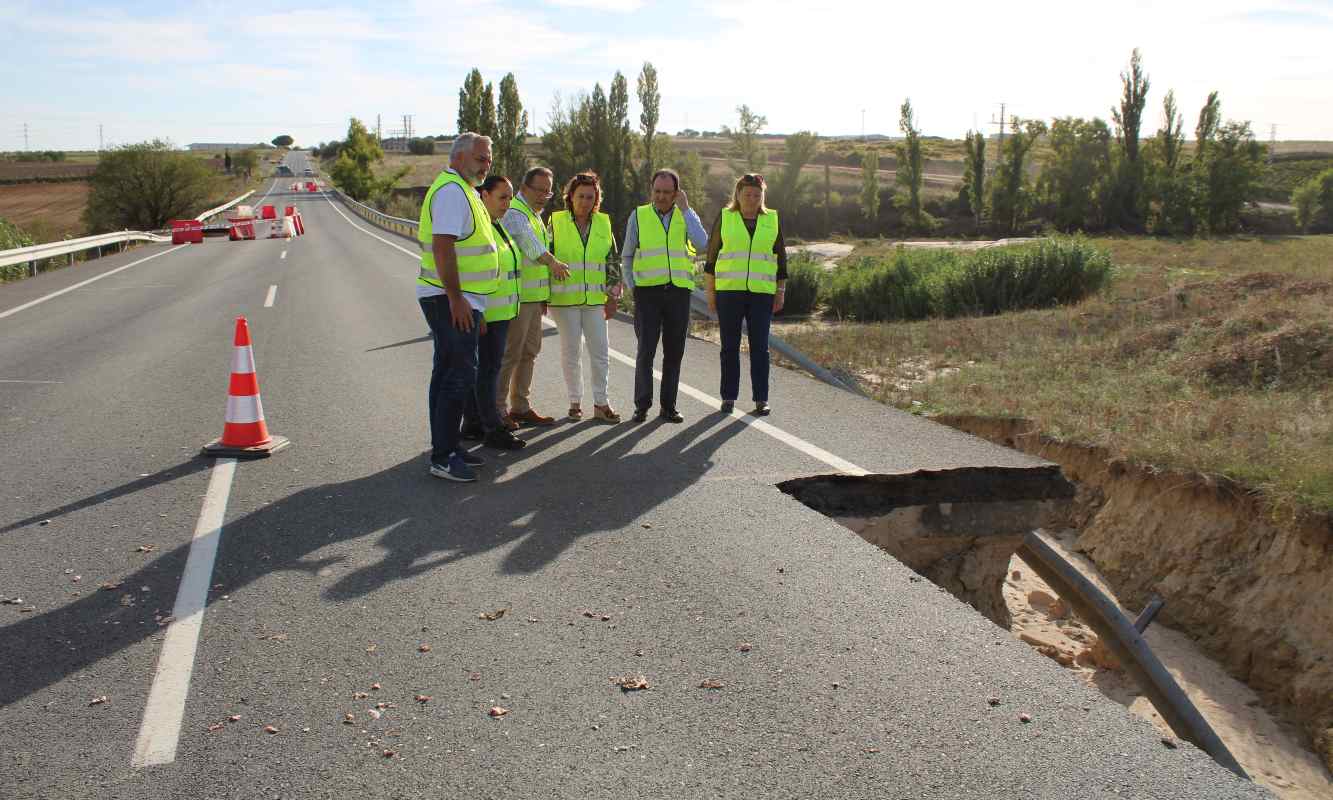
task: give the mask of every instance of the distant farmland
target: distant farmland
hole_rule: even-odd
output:
[[[0,185],[0,216],[13,223],[33,236],[35,241],[41,242],[81,235],[84,229],[81,217],[91,188],[85,180],[63,182],[22,183],[10,185]]]

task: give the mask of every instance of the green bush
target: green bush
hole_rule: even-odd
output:
[[[32,237],[15,225],[0,217],[0,251],[27,247],[34,244]],[[22,263],[0,268],[0,282],[15,280],[27,277],[29,269],[27,263]]]
[[[813,312],[819,297],[819,283],[823,273],[822,266],[804,251],[787,260],[788,274],[786,285],[784,310],[780,313],[789,316],[807,315]]]
[[[1075,302],[1095,293],[1108,282],[1112,268],[1109,256],[1080,238],[1056,238],[1029,245],[973,251],[899,249],[887,260],[865,259],[844,267],[825,280],[822,293],[830,312],[838,317],[867,322],[996,314],[1007,311],[1046,307]]]

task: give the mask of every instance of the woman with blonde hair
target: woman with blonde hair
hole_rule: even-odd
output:
[[[769,415],[769,332],[772,316],[783,308],[787,275],[786,252],[777,211],[765,206],[765,182],[760,174],[745,174],[736,181],[731,204],[721,212],[710,235],[705,270],[709,306],[719,320],[722,413],[732,413],[739,392],[740,372],[739,356],[742,322],[748,333],[751,380],[755,415]]]
[[[609,346],[607,322],[615,312],[621,288],[611,269],[618,255],[609,216],[599,210],[603,192],[597,175],[589,170],[577,174],[568,181],[564,191],[564,209],[551,214],[552,250],[555,258],[569,266],[569,275],[563,280],[551,279],[550,311],[559,329],[565,382],[569,399],[568,419],[577,420],[583,417],[581,402],[583,393],[581,365],[582,344],[586,341],[592,367],[593,419],[610,423],[620,423],[620,415],[609,406]]]

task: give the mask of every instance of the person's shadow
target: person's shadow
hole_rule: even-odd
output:
[[[520,473],[513,466],[588,431],[587,425],[569,425],[535,434],[528,448],[503,460],[493,459],[478,483],[443,486],[426,473],[424,457],[415,457],[364,478],[310,487],[225,524],[212,578],[209,602],[275,571],[317,572],[340,561],[339,557],[310,558],[311,554],[338,542],[358,539],[376,531],[384,531],[377,544],[388,551],[382,562],[350,572],[324,592],[331,602],[357,597],[398,580],[447,569],[453,562],[518,542],[501,564],[505,574],[532,573],[554,560],[582,535],[620,529],[661,503],[687,490],[710,469],[717,449],[747,426],[740,421],[714,413],[679,431],[665,443],[645,452],[629,452],[657,423],[606,427],[575,447]],[[157,617],[169,615],[189,550],[188,543],[163,554],[124,579],[116,590],[92,592],[62,607],[26,616],[0,629],[0,706],[4,707],[86,668],[160,631]],[[137,490],[142,480],[65,507],[77,508]],[[175,477],[208,466],[196,458],[163,473]],[[580,497],[597,500],[579,506]]]

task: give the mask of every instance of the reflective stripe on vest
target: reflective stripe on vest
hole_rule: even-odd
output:
[[[607,283],[606,262],[614,244],[609,215],[601,212],[594,213],[590,225],[587,242],[584,242],[570,212],[564,209],[551,214],[551,225],[555,257],[568,265],[570,272],[568,279],[561,281],[552,279],[550,305],[557,306],[602,305],[607,302]]]
[[[453,184],[461,187],[472,211],[473,231],[467,238],[454,242],[461,290],[473,294],[490,295],[499,289],[498,250],[490,217],[476,190],[470,186],[456,173],[446,170],[438,175],[424,198],[419,220],[418,237],[421,253],[418,283],[443,289],[434,258],[431,210],[431,204],[436,193],[447,185]]]
[[[542,263],[530,260],[518,249],[521,260],[520,275],[521,282],[520,291],[520,300],[524,303],[549,301],[551,293],[549,268]],[[537,238],[544,250],[550,250],[550,234],[540,216],[533,211],[522,198],[520,194],[515,193],[512,207],[517,208],[526,216]]]
[[[756,219],[754,235],[751,235],[739,211],[725,209],[722,213],[720,252],[715,263],[715,290],[720,291],[747,291],[765,294],[777,294],[777,256],[773,252],[778,233],[778,213],[770,209]]]
[[[688,241],[684,216],[678,207],[673,206],[669,219],[665,226],[652,203],[637,207],[636,214],[638,248],[633,257],[633,274],[635,287],[647,287],[663,285],[670,283],[681,288],[694,289],[693,277],[692,247]]]
[[[519,314],[519,250],[517,245],[508,235],[499,222],[494,224],[498,251],[498,257],[500,273],[498,290],[487,296],[483,315],[486,322],[497,322],[511,320]]]

